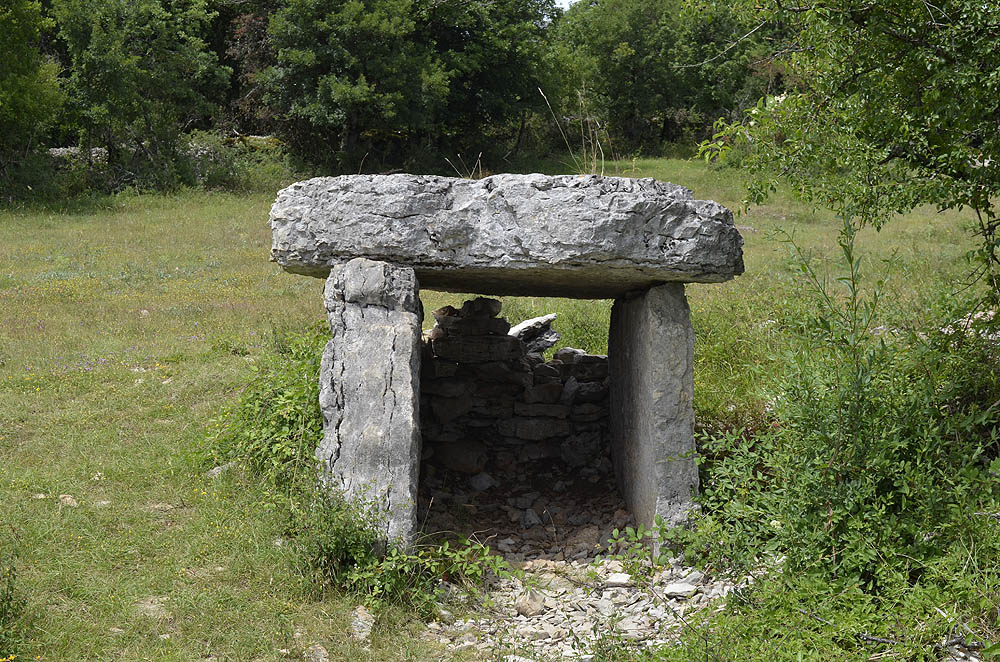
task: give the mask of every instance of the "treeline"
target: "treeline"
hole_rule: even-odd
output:
[[[607,157],[659,153],[667,144],[698,140],[720,116],[731,120],[781,82],[767,63],[763,30],[755,31],[724,2],[708,0],[581,0],[564,13],[550,0],[8,0],[0,13],[0,183],[11,198],[40,178],[39,172],[74,162],[78,188],[115,190],[127,186],[167,188],[206,176],[225,138],[245,147],[251,134],[276,138],[251,144],[277,146],[315,171],[344,172],[441,168],[446,157],[497,164],[505,159],[573,150],[601,150]],[[51,147],[72,147],[53,157]]]

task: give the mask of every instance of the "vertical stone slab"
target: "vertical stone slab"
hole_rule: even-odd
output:
[[[650,527],[660,515],[666,525],[677,525],[685,520],[698,483],[693,436],[693,333],[683,284],[670,283],[652,288],[632,298],[617,298],[612,309],[609,342],[612,452],[618,484],[637,522]]]
[[[317,451],[322,483],[380,511],[383,516],[386,538],[409,543],[415,531],[418,475],[421,444],[419,427],[420,307],[416,278],[413,269],[361,258],[333,267],[325,287],[325,300],[332,336],[323,353],[320,400],[324,421],[324,437]]]

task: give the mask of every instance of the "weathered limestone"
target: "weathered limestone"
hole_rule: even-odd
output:
[[[684,282],[722,282],[742,273],[742,240],[727,209],[713,202],[695,200],[686,188],[656,181],[587,176],[499,175],[476,181],[421,175],[362,176],[311,179],[283,189],[271,210],[272,258],[289,272],[328,277],[325,297],[333,337],[325,350],[320,381],[325,437],[318,451],[324,483],[377,505],[387,516],[386,537],[408,540],[416,529],[416,490],[421,457],[488,487],[487,467],[555,457],[582,471],[607,462],[605,440],[610,438],[616,478],[637,523],[652,525],[659,515],[669,525],[684,521],[698,482],[693,440],[693,334],[684,293]],[[418,280],[423,286],[449,291],[615,299],[610,330],[610,359],[564,348],[549,362],[540,353],[556,339],[549,316],[512,329],[499,315],[499,301],[481,298],[434,312],[437,322],[421,342]]]
[[[351,497],[377,507],[386,516],[385,531],[388,538],[409,541],[416,528],[416,494],[421,446],[419,423],[420,319],[417,282],[412,269],[359,258],[332,268],[324,294],[332,336],[326,347],[322,361],[320,402],[324,420],[324,437],[316,453],[321,466],[321,480]]]
[[[685,520],[698,484],[698,477],[693,439],[693,331],[689,319],[689,310],[682,284],[667,284],[647,290],[633,298],[616,300],[612,310],[609,345],[612,450],[619,486],[637,522],[651,525],[659,515],[667,525],[677,525]]]
[[[743,272],[741,240],[728,209],[714,202],[694,200],[689,189],[655,180],[588,176],[502,175],[476,181],[425,175],[349,176],[310,179],[281,190],[270,214],[273,233],[272,259],[291,272],[325,277],[333,264],[361,256],[412,267],[422,286],[450,291],[608,299],[664,282],[722,282]]]

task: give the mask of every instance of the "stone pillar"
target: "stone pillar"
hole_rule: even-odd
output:
[[[611,427],[612,452],[618,484],[637,522],[650,527],[659,515],[667,526],[684,522],[698,483],[693,436],[693,334],[683,283],[669,283],[651,288],[634,297],[616,299],[612,311],[609,340]]]
[[[417,280],[411,268],[360,258],[333,267],[326,284],[325,301],[332,334],[322,357],[320,402],[324,421],[324,437],[317,451],[322,483],[374,508],[385,517],[384,529],[387,538],[409,543],[415,531],[418,475],[421,444],[419,425],[419,391],[421,319]]]

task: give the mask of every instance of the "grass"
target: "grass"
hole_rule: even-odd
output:
[[[16,546],[20,557],[18,587],[29,603],[23,625],[30,639],[17,659],[191,659],[276,660],[319,642],[346,660],[431,660],[440,653],[414,635],[420,627],[401,613],[389,613],[379,624],[371,651],[351,643],[346,635],[353,601],[339,594],[318,594],[295,573],[290,546],[280,544],[284,525],[259,487],[237,475],[207,479],[201,448],[210,422],[222,404],[233,399],[278,331],[309,325],[322,317],[322,281],[285,274],[267,260],[270,235],[266,220],[273,194],[241,196],[186,191],[173,196],[120,196],[103,205],[58,212],[35,208],[0,212],[0,549]],[[767,376],[780,367],[789,328],[808,305],[778,230],[787,231],[822,261],[834,252],[838,222],[779,195],[772,204],[743,216],[747,273],[731,283],[688,288],[696,332],[696,408],[703,422],[729,425],[753,419],[767,400]],[[940,303],[933,293],[958,289],[971,240],[958,215],[921,210],[861,239],[861,246],[874,262],[895,254],[899,262],[890,285],[894,325],[920,325]],[[604,351],[609,303],[523,298],[504,301],[510,320],[556,311],[566,344]],[[622,165],[625,175],[662,178],[689,186],[696,196],[738,206],[739,173],[680,160],[643,160]],[[462,300],[459,296],[425,292],[425,309]],[[77,507],[60,503],[60,495],[72,495]]]

